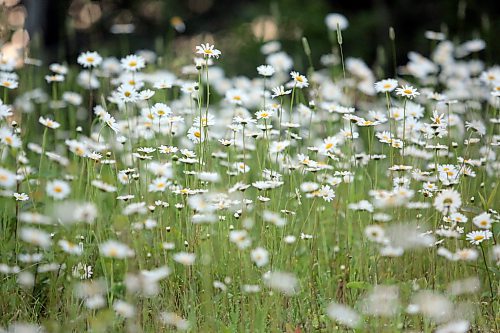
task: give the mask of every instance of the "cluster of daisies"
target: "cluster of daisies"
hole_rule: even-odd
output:
[[[288,259],[322,251],[351,255],[352,241],[364,244],[365,239],[375,243],[362,249],[391,265],[400,265],[393,259],[418,250],[439,265],[461,265],[457,261],[476,262],[485,269],[474,278],[452,282],[447,294],[455,296],[483,289],[495,297],[494,268],[500,264],[498,186],[500,163],[497,156],[500,97],[500,66],[490,66],[473,56],[486,46],[477,39],[456,45],[440,33],[427,32],[425,36],[437,44],[429,57],[410,51],[408,63],[398,69],[398,78],[379,79],[363,60],[333,53],[321,56],[321,69],[296,70],[301,66],[274,41],[261,45],[264,64],[257,66],[255,77],[227,77],[217,61],[223,61],[222,52],[209,43],[196,46],[194,60],[172,71],[159,67],[156,54],[146,49],[119,59],[90,51],[78,55],[79,72],[65,64],[50,64],[44,88],[20,80],[20,73],[41,65],[32,58],[17,72],[16,64],[7,59],[0,62],[0,88],[4,92],[0,107],[0,202],[2,209],[2,243],[11,244],[12,252],[1,252],[0,273],[16,282],[9,292],[32,294],[39,284],[56,284],[56,290],[70,280],[74,289],[64,296],[90,310],[111,309],[126,322],[128,331],[141,331],[136,321],[142,311],[142,299],[159,297],[166,287],[180,294],[182,285],[208,279],[216,293],[226,293],[230,288],[246,294],[291,297],[305,291],[311,283],[307,267],[296,269]],[[340,300],[326,304],[324,311],[335,323],[352,328],[363,327],[363,317],[394,317],[402,307],[396,286],[376,285],[354,309]],[[456,306],[450,298],[433,290],[416,290],[405,310],[407,315],[421,315],[435,324],[436,332],[467,332],[472,322],[453,315]],[[209,276],[200,267],[216,260],[217,247],[239,252],[239,260],[227,264],[251,263],[253,276],[223,276],[228,269],[215,267]],[[183,331],[197,325],[181,306],[151,314],[158,323]],[[339,34],[349,26],[345,16],[330,13],[325,21],[330,30]],[[332,76],[332,68],[344,68],[344,75]],[[8,329],[13,332],[29,324],[17,323]],[[314,247],[304,255],[303,246]]]

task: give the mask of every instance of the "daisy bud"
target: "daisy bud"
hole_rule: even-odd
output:
[[[16,121],[12,121],[11,124],[12,127],[15,128],[19,125],[18,124]]]
[[[389,35],[390,39],[394,41],[395,39],[395,31],[393,27],[390,27],[389,30]]]
[[[106,155],[107,157],[111,157],[112,155],[112,153],[111,152],[107,152]]]
[[[169,232],[171,231],[171,227],[169,225],[167,228],[166,226],[166,231]]]
[[[341,45],[342,45],[342,36],[340,26],[338,22],[337,24],[337,36],[338,44]]]
[[[76,129],[76,131],[81,133],[83,130],[81,126],[78,126]]]
[[[306,37],[302,37],[302,42],[305,54],[308,56],[311,56],[311,51],[308,41]]]

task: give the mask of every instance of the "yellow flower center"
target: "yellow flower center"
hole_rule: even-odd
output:
[[[92,57],[90,56],[86,58],[87,62],[92,63],[93,63],[95,59]]]

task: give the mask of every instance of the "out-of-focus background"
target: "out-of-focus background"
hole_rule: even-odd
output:
[[[165,57],[166,61],[182,54],[192,54],[195,45],[203,41],[215,42],[218,48],[223,50],[224,66],[228,72],[244,74],[253,73],[257,62],[262,58],[260,47],[265,41],[280,40],[285,50],[295,57],[303,57],[301,37],[307,36],[313,53],[313,62],[319,62],[320,55],[328,53],[331,48],[330,37],[324,20],[327,13],[342,13],[349,21],[349,27],[343,31],[344,53],[349,56],[363,58],[369,65],[388,58],[387,53],[392,51],[388,35],[389,27],[393,26],[396,34],[396,51],[398,62],[404,62],[409,51],[414,50],[427,54],[434,43],[424,37],[425,31],[443,32],[450,40],[463,41],[478,38],[485,40],[488,47],[478,55],[490,63],[498,60],[499,51],[500,21],[498,1],[478,0],[436,0],[432,1],[398,0],[306,0],[105,0],[99,1],[77,0],[0,0],[0,39],[1,51],[5,54],[22,51],[27,56],[49,62],[56,61],[74,63],[78,53],[85,50],[96,50],[105,55],[121,56],[142,49],[152,50]],[[296,63],[305,65],[305,60]]]

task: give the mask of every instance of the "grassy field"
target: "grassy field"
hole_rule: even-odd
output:
[[[3,55],[0,76],[0,190],[1,237],[0,248],[0,332],[153,332],[183,330],[193,332],[498,332],[500,247],[497,243],[499,232],[499,143],[500,67],[479,60],[484,44],[480,39],[457,44],[434,32],[427,35],[434,47],[430,55],[410,53],[408,63],[400,65],[397,79],[381,78],[360,59],[350,58],[342,48],[343,19],[330,16],[332,54],[322,56],[322,68],[313,68],[307,39],[303,39],[303,58],[309,65],[303,73],[277,41],[264,44],[254,77],[227,77],[219,65],[224,62],[224,50],[206,43],[193,48],[192,57],[164,63],[155,52],[141,51],[122,58],[101,57],[99,50],[82,52],[75,65],[43,64],[30,57],[22,65]]]

